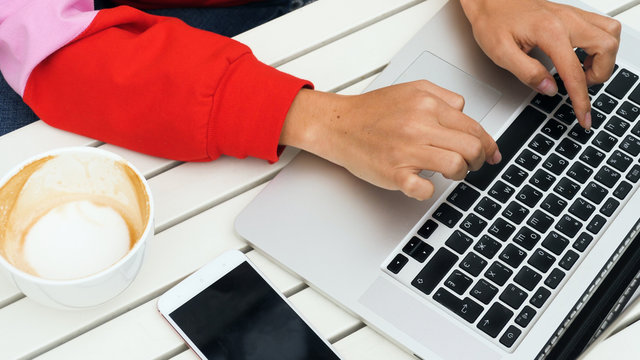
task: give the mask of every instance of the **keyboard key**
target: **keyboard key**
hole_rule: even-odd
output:
[[[587,248],[594,238],[593,237],[593,236],[585,232],[582,232],[578,237],[574,243],[572,247],[581,252],[583,252]]]
[[[638,182],[639,179],[640,181],[640,165],[634,165],[631,170],[627,174],[625,178],[630,181],[634,183]]]
[[[529,182],[530,183],[535,186],[541,190],[546,191],[552,186],[556,179],[556,177],[541,169],[538,169],[531,178]]]
[[[515,162],[519,165],[530,171],[534,169],[541,160],[540,155],[536,154],[528,149],[524,149],[516,159]]]
[[[555,261],[555,257],[541,249],[537,249],[528,260],[528,263],[536,269],[543,273],[547,272],[552,265]]]
[[[567,91],[563,81],[562,80],[559,75],[557,73],[553,75],[554,79],[556,82],[558,89],[558,93],[562,95],[567,95]]]
[[[418,231],[418,234],[424,238],[424,239],[428,239],[438,226],[439,225],[432,220],[433,219],[428,219],[422,226]]]
[[[633,101],[637,104],[640,104],[640,86],[636,86],[636,87],[633,91],[629,96],[629,99]]]
[[[622,172],[626,171],[633,161],[633,160],[630,156],[625,154],[618,150],[616,150],[609,158],[606,163],[610,165],[614,168]]]
[[[593,172],[593,170],[589,167],[580,162],[575,162],[567,172],[567,175],[571,178],[583,184],[586,182]]]
[[[600,213],[604,215],[609,217],[613,214],[620,204],[621,203],[613,198],[608,198],[607,200],[600,209]]]
[[[553,146],[554,145],[554,141],[541,134],[537,134],[529,144],[529,147],[537,152],[542,155],[546,155]]]
[[[562,104],[555,113],[554,117],[559,120],[566,124],[570,125],[572,123],[576,120],[576,117],[573,108],[568,105],[564,104]]]
[[[421,243],[423,243],[418,237],[414,236],[405,244],[405,245],[402,250],[402,251],[408,255],[410,255],[418,248]]]
[[[637,136],[640,136],[640,123],[638,123],[632,128],[631,133]]]
[[[614,134],[620,137],[621,136],[626,132],[626,130],[630,128],[631,124],[628,122],[616,116],[614,116],[605,124],[604,128]]]
[[[551,226],[553,224],[554,220],[552,217],[539,210],[536,210],[526,223],[538,232],[542,233],[546,232]]]
[[[501,286],[505,284],[513,273],[513,271],[499,262],[494,262],[488,269],[484,274],[485,277],[497,284]]]
[[[474,247],[474,250],[489,259],[493,258],[497,253],[500,249],[502,245],[494,239],[486,235],[482,235],[484,236],[478,241]]]
[[[422,241],[421,240],[419,244],[418,245],[412,252],[407,255],[409,255],[417,261],[421,263],[425,261],[432,252],[433,252],[434,248],[430,245]]]
[[[502,203],[504,203],[514,194],[515,190],[514,188],[510,186],[499,180],[492,186],[492,188],[487,192],[490,196]]]
[[[550,119],[544,126],[541,131],[546,135],[547,135],[554,139],[558,140],[564,133],[567,130],[567,126],[553,119]]]
[[[587,199],[595,203],[599,205],[609,192],[605,188],[592,181],[586,186],[586,187],[581,194],[583,196]]]
[[[556,268],[552,270],[552,271],[545,281],[544,284],[552,289],[554,289],[558,286],[565,276],[565,273],[559,269]]]
[[[622,181],[615,190],[614,189],[613,195],[619,199],[623,200],[628,194],[632,188],[632,185],[624,181]]]
[[[442,203],[436,210],[432,215],[432,217],[440,222],[449,228],[453,228],[458,221],[462,218],[463,214],[446,203]]]
[[[606,121],[607,117],[605,115],[598,111],[593,108],[591,109],[592,119],[592,128],[596,129],[600,128],[602,124]]]
[[[569,132],[568,136],[574,140],[582,144],[586,144],[593,135],[593,131],[589,130],[585,130],[580,124],[576,123]]]
[[[535,132],[541,122],[547,117],[543,113],[528,105],[509,126],[496,142],[502,155],[502,160],[499,164],[493,165],[485,164],[478,171],[470,172],[465,179],[472,185],[481,190],[485,190],[508,163],[523,146],[531,135]]]
[[[473,239],[460,231],[456,230],[448,239],[445,243],[445,245],[452,249],[462,255],[473,243]]]
[[[581,149],[581,146],[573,141],[572,141],[565,137],[559,144],[556,148],[555,151],[560,154],[568,158],[569,159],[573,159],[578,153]]]
[[[605,92],[609,94],[614,96],[619,99],[622,99],[631,88],[635,84],[639,76],[626,69],[622,68],[614,78],[610,81],[609,85],[605,88]]]
[[[568,164],[567,160],[555,154],[551,154],[546,160],[543,164],[542,167],[548,170],[557,175],[560,175],[564,170]]]
[[[592,144],[605,151],[605,152],[609,152],[615,145],[618,141],[619,140],[606,132],[600,131],[596,136],[592,142]]]
[[[594,179],[609,188],[612,188],[615,184],[621,177],[621,174],[611,168],[607,166],[604,166],[595,174]]]
[[[549,194],[543,201],[540,206],[544,210],[550,213],[555,216],[559,216],[560,214],[568,204],[567,202],[554,194]]]
[[[481,330],[491,337],[495,338],[502,330],[509,321],[514,314],[513,312],[504,306],[499,303],[494,303],[487,312],[481,319],[477,324],[477,328]]]
[[[555,108],[562,100],[562,97],[558,95],[552,97],[541,94],[537,94],[532,101],[531,104],[537,107],[547,113],[551,113]]]
[[[473,280],[469,277],[458,270],[454,270],[450,276],[445,280],[444,285],[458,294],[461,295],[470,287],[473,282]]]
[[[535,316],[536,315],[536,311],[528,305],[523,308],[519,314],[515,319],[515,323],[519,325],[524,328],[528,326],[528,325]]]
[[[419,290],[428,295],[432,292],[437,285],[454,265],[458,260],[458,256],[457,256],[445,248],[440,248],[427,263],[413,280],[411,284]]]
[[[636,105],[635,105],[630,102],[626,101],[617,109],[616,114],[627,120],[631,122],[635,121],[640,113],[640,108]]]
[[[470,291],[470,295],[472,296],[481,302],[485,304],[489,304],[489,303],[495,296],[498,292],[498,288],[492,285],[487,281],[481,278],[476,284]]]
[[[434,295],[434,300],[441,304],[446,308],[470,323],[473,323],[483,311],[483,307],[468,297],[462,300],[443,288],[439,288]]]
[[[459,227],[473,236],[478,236],[482,230],[487,226],[487,222],[474,214],[469,214],[462,222]]]
[[[588,146],[583,152],[580,157],[580,161],[581,160],[593,168],[597,168],[600,164],[605,158],[605,154],[601,152],[592,146]]]
[[[585,61],[589,55],[584,49],[580,48],[576,48],[575,53],[579,60],[581,64],[584,64]]]
[[[569,240],[568,240],[556,232],[552,230],[546,237],[542,244],[543,248],[544,247],[556,255],[560,255],[569,244]]]
[[[515,342],[520,335],[521,335],[522,331],[515,326],[511,325],[500,338],[499,342],[508,348],[510,348]]]
[[[516,224],[520,224],[528,215],[530,211],[521,204],[515,201],[512,201],[503,212],[502,215],[509,220]]]
[[[577,193],[580,189],[580,186],[576,183],[572,181],[565,177],[563,177],[558,183],[554,189],[555,192],[560,195],[569,200],[572,200]]]
[[[475,212],[487,219],[491,220],[500,210],[502,206],[496,202],[487,197],[483,197],[474,209]]]
[[[578,197],[570,207],[569,212],[577,217],[585,222],[595,210],[595,206],[590,203],[584,199]]]
[[[408,258],[401,254],[397,254],[391,262],[387,267],[387,269],[391,272],[395,274],[398,274],[403,267],[405,266],[408,261]]]
[[[640,139],[637,138],[631,135],[627,135],[623,140],[619,147],[624,151],[628,153],[633,156],[637,156],[640,152]]]
[[[504,173],[503,172],[502,178],[510,184],[518,188],[524,181],[528,177],[528,173],[514,165],[510,165]]]
[[[513,241],[527,250],[531,250],[540,240],[540,235],[532,230],[526,226],[523,226],[516,235],[513,239]]]
[[[509,284],[504,290],[500,296],[499,299],[504,302],[508,305],[517,310],[527,298],[528,294],[523,290],[514,284]]]
[[[526,257],[526,252],[511,244],[507,244],[506,248],[498,257],[507,264],[514,268],[518,267]]]
[[[520,192],[516,195],[516,199],[528,206],[531,207],[535,206],[542,197],[542,193],[529,185],[525,185]]]
[[[600,110],[607,114],[610,114],[617,105],[618,101],[612,98],[605,94],[602,94],[598,96],[598,97],[593,103],[594,107],[595,107]]]
[[[478,198],[481,194],[479,192],[473,189],[468,185],[464,183],[459,183],[456,187],[450,194],[447,198],[447,201],[453,205],[464,211],[468,210],[471,206]]]
[[[568,215],[563,215],[560,219],[554,228],[559,231],[567,237],[572,238],[575,236],[582,226],[582,223],[574,218]]]
[[[500,240],[505,241],[512,235],[515,230],[515,227],[501,218],[498,218],[492,225],[488,230],[488,232]]]
[[[482,258],[478,255],[472,252],[471,252],[460,262],[460,268],[464,270],[473,276],[478,276],[482,270],[486,267],[487,261]]]
[[[541,308],[549,297],[550,297],[551,293],[549,290],[543,287],[540,287],[532,297],[531,296],[530,303],[537,308]]]
[[[559,263],[560,267],[561,267],[566,270],[570,270],[577,261],[579,256],[577,253],[571,250],[568,250]]]
[[[597,234],[602,228],[606,222],[606,218],[603,217],[599,215],[595,215],[592,220],[591,220],[587,226],[587,230],[592,233]]]
[[[532,269],[527,266],[523,266],[514,278],[514,281],[526,289],[532,291],[542,279],[542,276]]]

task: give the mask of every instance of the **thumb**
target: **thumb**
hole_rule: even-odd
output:
[[[418,174],[420,170],[403,169],[396,176],[398,189],[408,196],[422,201],[431,198],[434,192],[434,186],[430,181],[419,176]]]

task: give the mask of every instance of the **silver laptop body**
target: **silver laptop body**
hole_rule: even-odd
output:
[[[543,239],[530,250],[525,249],[528,256],[540,249],[554,257],[556,266],[572,250],[579,258],[568,270],[561,270],[565,275],[540,308],[530,302],[551,272],[538,271],[543,277],[517,309],[506,306],[500,298],[524,265],[533,268],[526,260],[512,269],[511,279],[503,285],[487,282],[499,292],[487,305],[470,294],[477,285],[471,285],[460,296],[445,283],[454,273],[448,272],[428,294],[416,289],[420,271],[440,249],[445,248],[462,262],[453,266],[458,275],[471,278],[474,283],[487,279],[488,268],[494,263],[502,261],[502,252],[511,240],[498,241],[501,248],[491,259],[480,256],[487,263],[478,276],[469,276],[463,267],[465,256],[478,252],[476,242],[461,253],[449,249],[445,243],[455,231],[463,231],[464,217],[451,228],[435,221],[439,225],[427,238],[417,237],[435,248],[422,263],[403,252],[408,243],[449,197],[458,184],[435,174],[430,178],[436,186],[436,193],[431,200],[422,202],[409,199],[401,193],[383,190],[357,179],[344,169],[303,151],[274,179],[238,217],[236,227],[239,234],[269,256],[307,281],[312,287],[326,295],[401,346],[423,359],[529,359],[543,356],[555,334],[570,320],[569,315],[636,225],[640,206],[640,196],[635,191],[638,184],[628,181],[633,186],[615,213],[608,217],[604,227],[582,252],[572,248],[573,239],[558,255],[540,245]],[[494,65],[482,52],[474,41],[470,27],[457,1],[449,1],[393,59],[389,65],[371,85],[369,90],[400,82],[423,78],[462,94],[466,101],[465,112],[480,122],[496,139],[531,102],[535,94],[510,74]],[[640,54],[640,36],[624,27],[617,64],[639,75]],[[479,329],[491,305],[497,301],[514,313],[494,337]],[[470,303],[459,302],[460,309],[453,311],[433,298],[441,290],[460,299],[471,299],[483,309],[470,320],[464,319]],[[399,253],[409,260],[396,275],[388,268]],[[536,310],[526,327],[519,325],[524,307]],[[488,234],[496,217],[489,221],[481,234]],[[485,188],[478,198],[492,197]],[[565,207],[564,216],[580,194]],[[583,3],[566,1],[573,5],[586,8]],[[541,210],[539,202],[529,211]],[[550,113],[540,125],[554,117]],[[543,167],[542,161],[530,174]],[[556,175],[556,182],[566,175]],[[481,235],[472,239],[478,243]]]

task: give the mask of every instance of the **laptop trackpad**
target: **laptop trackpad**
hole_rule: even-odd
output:
[[[481,122],[488,113],[503,95],[499,91],[433,54],[425,50],[394,82],[394,84],[407,82],[424,79],[463,96],[465,100],[465,106],[463,110],[465,114],[479,122]]]

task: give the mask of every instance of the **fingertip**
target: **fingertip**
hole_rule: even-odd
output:
[[[502,161],[502,156],[499,150],[500,149],[496,149],[494,153],[487,161],[489,164],[494,165],[500,163],[501,159]]]
[[[537,85],[536,89],[538,92],[547,96],[555,96],[558,92],[558,88],[556,83],[554,79],[548,76],[547,76]]]
[[[435,190],[433,184],[428,180],[421,177],[416,174],[412,174],[410,177],[405,180],[401,190],[404,194],[410,197],[420,201],[426,200],[432,197]]]

